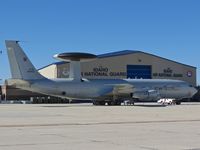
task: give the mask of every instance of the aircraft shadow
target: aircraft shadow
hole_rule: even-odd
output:
[[[52,108],[59,108],[66,107],[64,108],[71,107],[90,107],[94,105],[82,105],[78,104],[76,105],[72,104],[74,105],[63,105],[65,106],[59,105],[61,106],[58,105],[54,106],[56,105],[49,106],[51,105],[47,106],[41,106],[39,107]]]
[[[65,107],[63,108],[76,107],[117,107],[115,106],[97,106],[90,104],[83,104],[85,105],[77,104],[71,104],[73,105],[67,104],[69,105],[54,105],[40,106],[38,107],[53,108],[60,108]],[[165,105],[151,104],[136,104],[134,105],[121,105],[122,108],[124,106],[129,107],[165,107],[169,105]]]
[[[157,104],[153,105],[146,105],[138,104],[133,105],[136,107],[165,107],[169,105],[155,105]]]

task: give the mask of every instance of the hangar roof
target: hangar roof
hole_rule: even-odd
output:
[[[123,50],[121,51],[114,52],[103,54],[98,55],[98,59],[99,58],[111,57],[125,55],[132,54],[140,52],[141,51],[129,50]]]
[[[120,51],[114,52],[104,54],[98,55],[98,58],[103,58],[110,57],[119,56],[126,55],[130,54],[141,53],[155,57],[169,61],[182,65],[191,67],[196,68],[196,67],[189,65],[185,64],[175,61],[162,57],[148,53],[142,51],[132,50],[124,50]]]
[[[97,58],[103,58],[112,57],[126,55],[138,53],[141,53],[155,57],[169,61],[182,65],[194,68],[196,68],[196,67],[189,65],[177,62],[178,61],[175,61],[162,57],[148,53],[136,50],[123,50],[121,51],[120,51],[108,53],[97,55]],[[40,70],[47,67],[51,65],[59,65],[64,64],[69,62],[55,62],[53,63],[52,63],[37,70]]]

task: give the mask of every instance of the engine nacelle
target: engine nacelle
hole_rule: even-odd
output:
[[[138,91],[134,92],[132,97],[135,98],[140,99],[138,100],[153,101],[158,101],[156,100],[160,99],[160,93],[158,91],[154,90],[149,90],[145,91]]]

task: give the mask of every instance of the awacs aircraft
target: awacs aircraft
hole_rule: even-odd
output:
[[[61,60],[66,61],[70,61],[70,79],[48,79],[41,75],[35,68],[20,46],[18,41],[7,40],[5,41],[11,70],[12,78],[7,80],[5,84],[18,88],[26,90],[40,93],[48,95],[53,96],[70,99],[89,99],[93,100],[93,104],[98,105],[105,105],[106,102],[109,105],[120,105],[123,100],[132,99],[136,99],[146,101],[156,101],[162,98],[171,98],[176,99],[177,104],[180,104],[180,100],[184,98],[190,98],[198,91],[193,87],[185,82],[177,80],[151,79],[100,79],[96,79],[90,80],[81,78],[80,67],[80,61],[87,61],[91,59],[95,59],[95,55],[84,53],[64,53],[55,55],[54,57]]]

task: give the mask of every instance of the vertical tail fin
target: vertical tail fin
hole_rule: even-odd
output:
[[[44,77],[40,74],[38,72],[33,65],[20,46],[17,41],[6,40],[5,42],[6,44],[7,49],[8,57],[9,60],[12,77],[12,78],[19,79],[29,80],[34,79],[43,79]]]

